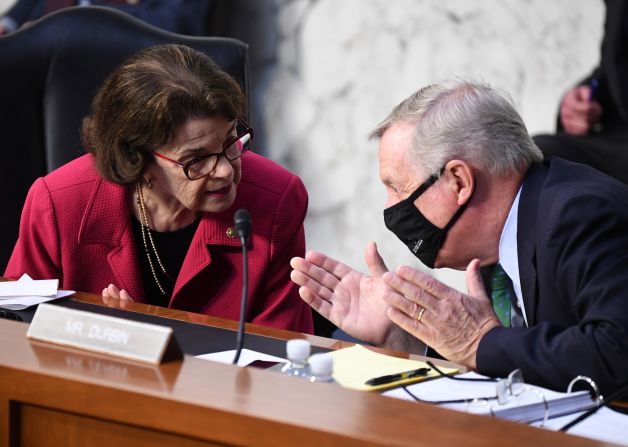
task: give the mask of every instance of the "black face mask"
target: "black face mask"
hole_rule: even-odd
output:
[[[444,228],[440,229],[426,219],[414,204],[415,200],[440,178],[443,171],[430,177],[421,185],[406,199],[384,210],[384,218],[386,227],[398,237],[423,264],[430,268],[434,268],[434,263],[438,252],[444,242],[446,234],[467,207],[468,201],[460,207]]]

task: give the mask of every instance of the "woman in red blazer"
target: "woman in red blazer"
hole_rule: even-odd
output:
[[[305,248],[303,222],[307,207],[307,193],[299,178],[265,158],[248,152],[254,132],[243,120],[246,100],[237,83],[205,55],[182,45],[162,45],[139,52],[110,75],[92,102],[92,114],[83,123],[83,137],[90,152],[36,181],[31,188],[23,210],[18,241],[4,275],[14,279],[26,273],[37,279],[59,278],[63,288],[102,294],[104,298],[128,299],[236,320],[239,316],[239,305],[242,282],[242,260],[240,244],[232,224],[234,211],[245,207],[252,215],[253,231],[249,246],[249,297],[247,322],[312,333],[311,309],[299,298],[295,285],[290,281],[290,258],[303,255]]]

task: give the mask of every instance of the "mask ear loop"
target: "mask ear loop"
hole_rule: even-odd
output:
[[[408,202],[413,202],[431,186],[440,178],[445,168],[443,167],[439,172],[432,175],[422,184],[405,199],[394,205],[384,210],[384,214],[386,214],[393,210],[404,206]]]
[[[463,212],[467,208],[469,201],[468,201],[462,205],[456,212],[452,217],[450,220],[443,229],[444,232],[447,232],[455,223],[460,217]]]
[[[406,199],[403,201],[411,201],[413,202],[439,179],[444,171],[443,167],[439,172],[432,175]]]
[[[426,265],[431,268],[432,268],[438,252],[440,249],[446,235],[450,229],[456,222],[458,220],[469,204],[470,198],[469,200],[459,207],[459,208],[449,221],[444,228],[440,230],[440,236],[441,240],[440,243],[434,245],[430,258],[432,260],[431,265]]]

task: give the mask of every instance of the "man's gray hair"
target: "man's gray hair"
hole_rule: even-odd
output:
[[[450,79],[425,87],[414,93],[394,108],[390,115],[371,132],[370,138],[380,138],[395,123],[416,123],[413,148],[408,152],[426,176],[437,173],[451,159],[461,159],[493,175],[506,175],[510,173],[524,171],[532,164],[542,161],[542,154],[529,135],[524,123],[508,98],[485,84],[458,79]]]

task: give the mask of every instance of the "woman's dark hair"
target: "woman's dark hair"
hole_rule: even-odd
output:
[[[105,81],[93,100],[91,115],[83,120],[82,137],[87,150],[94,155],[99,173],[104,179],[120,184],[132,184],[138,181],[152,158],[151,152],[171,140],[177,127],[192,118],[221,117],[227,120],[233,120],[244,115],[245,107],[245,97],[237,82],[215,64],[208,56],[186,46],[169,44],[151,47],[139,52],[116,69]]]

